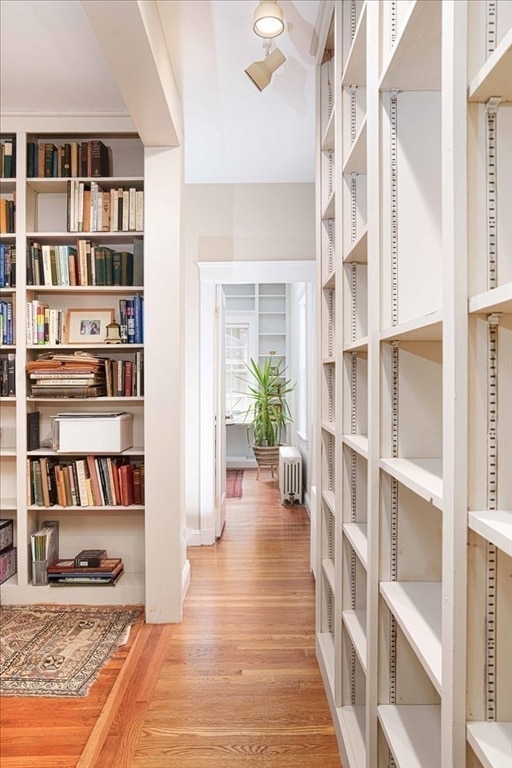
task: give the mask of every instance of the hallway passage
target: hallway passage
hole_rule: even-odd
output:
[[[243,499],[228,501],[227,520],[223,537],[215,546],[189,548],[192,576],[181,625],[144,625],[132,633],[128,649],[121,649],[85,699],[7,699],[2,706],[2,768],[176,768],[242,768],[255,765],[264,768],[340,768],[339,752],[314,651],[314,581],[309,568],[309,519],[304,507],[282,507],[276,481],[264,470],[258,483],[253,470],[244,472]]]
[[[314,581],[309,566],[309,519],[304,507],[281,507],[276,481],[270,480],[270,472],[264,471],[258,483],[255,471],[245,471],[242,500],[228,500],[227,521],[222,539],[213,547],[189,548],[193,580],[185,604],[183,624],[174,628],[149,711],[145,718],[132,763],[133,768],[221,768],[239,768],[246,765],[262,765],[283,768],[340,768],[339,753],[314,651]]]

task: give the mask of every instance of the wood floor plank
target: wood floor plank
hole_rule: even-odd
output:
[[[0,761],[2,768],[144,768],[240,768],[246,765],[264,765],[270,768],[341,768],[338,749],[315,654],[314,616],[315,602],[314,581],[309,568],[309,521],[305,508],[281,506],[276,481],[256,481],[255,471],[244,471],[243,499],[228,501],[227,522],[222,538],[215,546],[189,548],[191,583],[185,603],[183,623],[176,625],[144,625],[106,667],[86,699],[3,699],[1,708]]]

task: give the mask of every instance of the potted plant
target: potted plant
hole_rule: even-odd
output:
[[[252,445],[254,453],[258,466],[258,478],[260,468],[267,465],[273,469],[279,462],[279,449],[286,432],[286,425],[292,421],[289,405],[285,397],[295,389],[295,384],[290,380],[284,377],[285,370],[282,361],[266,358],[261,364],[253,359],[247,364],[248,376],[245,380],[247,384],[246,396],[250,402],[244,416],[247,427],[248,438]]]

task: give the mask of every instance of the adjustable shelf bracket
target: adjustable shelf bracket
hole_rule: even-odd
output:
[[[501,313],[494,313],[488,316],[488,380],[487,449],[487,509],[496,511],[498,502],[498,469],[497,465],[498,447],[498,378],[497,374],[498,362],[498,329]],[[497,571],[497,546],[487,541],[486,554],[486,676],[485,680],[486,694],[486,719],[493,722],[496,718],[496,593]]]
[[[390,193],[391,246],[391,323],[393,326],[398,324],[398,181],[397,177],[398,167],[398,139],[397,135],[398,125],[398,113],[397,109],[398,103],[398,89],[392,89],[390,95],[390,182],[391,186]]]
[[[356,137],[356,103],[357,85],[353,84],[349,87],[350,97],[350,139],[351,145],[353,145]]]
[[[497,4],[496,0],[487,0],[486,27],[486,53],[487,57],[495,50],[496,44],[496,34],[497,12]]]
[[[392,353],[391,416],[391,452],[393,458],[397,458],[399,451],[399,341],[391,341]],[[390,581],[397,581],[398,574],[398,482],[395,478],[391,478],[390,532],[391,536],[390,547]],[[391,705],[396,703],[396,659],[397,625],[395,618],[392,614],[390,628],[389,678],[389,696]]]
[[[496,135],[498,107],[501,100],[499,97],[491,97],[486,104],[486,182],[487,204],[487,251],[488,273],[488,288],[493,290],[497,285],[497,163],[497,139]]]

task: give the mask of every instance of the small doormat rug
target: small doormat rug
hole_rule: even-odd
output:
[[[243,480],[244,470],[228,469],[226,472],[226,498],[228,499],[232,498],[237,499],[242,498],[243,492]]]
[[[113,607],[51,606],[2,606],[0,610],[0,695],[10,696],[85,697],[103,665],[123,641],[123,637],[139,615],[141,609],[129,609]]]

